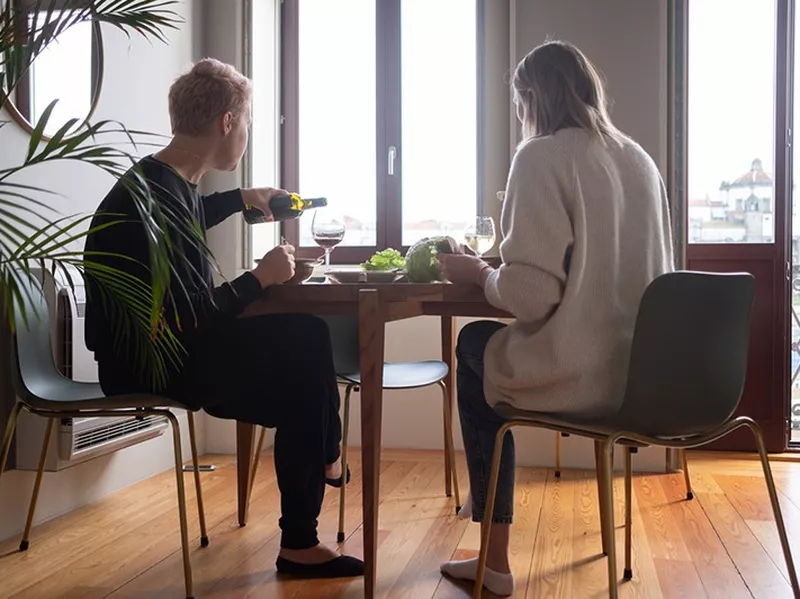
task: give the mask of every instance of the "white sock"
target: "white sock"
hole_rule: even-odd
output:
[[[472,505],[471,492],[469,492],[465,499],[463,504],[458,513],[458,518],[464,520],[470,520],[472,517]]]
[[[515,585],[513,574],[499,573],[487,567],[485,570],[483,586],[494,594],[502,596],[509,596],[513,594]],[[478,558],[474,558],[469,560],[444,562],[441,566],[441,572],[454,578],[466,580],[475,581],[477,574]]]

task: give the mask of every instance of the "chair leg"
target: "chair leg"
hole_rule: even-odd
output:
[[[446,478],[448,482],[452,481],[452,489],[455,495],[455,512],[457,515],[461,508],[461,504],[456,463],[456,458],[453,434],[453,417],[451,407],[449,390],[444,381],[440,381],[439,385],[443,392],[444,431],[446,474]],[[447,487],[447,497],[452,496],[449,484]]]
[[[557,432],[556,434],[555,453],[555,471],[554,475],[556,479],[561,477],[561,434]]]
[[[247,503],[248,507],[258,469],[261,454],[263,450],[263,446],[265,441],[266,429],[265,427],[261,427],[259,438],[256,447],[254,456],[252,457],[252,461],[249,485],[247,499]]]
[[[493,513],[496,500],[500,466],[505,433],[513,427],[513,421],[502,425],[498,431],[495,441],[487,498],[482,525],[481,538],[478,566],[475,581],[473,599],[481,599],[483,583],[488,555]]]
[[[623,578],[626,580],[632,580],[632,575],[631,555],[632,535],[632,458],[633,448],[627,445],[624,450],[625,458],[625,565]]]
[[[605,519],[605,495],[604,488],[606,477],[603,469],[604,465],[602,458],[602,441],[595,441],[596,479],[597,477],[598,495],[599,507],[600,511],[601,529],[602,552],[604,556],[608,555],[606,531],[608,525]]]
[[[192,460],[197,501],[198,509],[199,523],[201,535],[201,547],[207,547],[209,543],[206,526],[200,474],[198,467],[198,457],[195,428],[194,416],[193,412],[187,410],[187,413]]]
[[[344,528],[345,505],[346,495],[346,474],[348,465],[347,458],[350,408],[350,400],[354,385],[348,384],[346,388],[343,412],[343,430],[341,456],[343,479],[339,492],[339,519],[337,535],[337,543],[343,543],[345,539]]]
[[[613,489],[613,456],[614,442],[609,439],[601,442],[601,460],[604,482],[602,492],[604,499],[601,506],[603,513],[601,520],[605,520],[606,525],[603,534],[605,540],[604,544],[607,551],[609,595],[609,599],[618,599],[616,560],[614,514]]]
[[[681,454],[682,464],[684,474],[686,490],[686,500],[693,500],[693,493],[690,478],[687,457],[685,448],[680,450]]]
[[[182,554],[184,567],[185,587],[187,599],[193,599],[193,586],[189,547],[188,530],[186,507],[186,500],[182,467],[182,455],[179,422],[173,413],[165,410],[164,414],[170,422],[172,428],[178,501]]]
[[[777,528],[793,592],[794,597],[800,597],[800,588],[794,564],[783,518],[774,481],[771,470],[761,428],[756,422],[750,420],[745,424],[749,427],[755,438],[774,515]]]
[[[17,401],[9,417],[3,439],[2,451],[0,454],[0,475],[1,477],[5,468],[13,439],[19,415],[23,408],[23,404],[18,402]]]
[[[49,447],[54,421],[53,417],[48,418],[35,479],[25,526],[21,542],[19,547],[20,551],[26,551],[29,546],[29,540],[42,479],[44,467]]]

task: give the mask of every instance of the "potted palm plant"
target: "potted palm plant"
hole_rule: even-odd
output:
[[[131,153],[156,141],[150,133],[129,130],[120,121],[82,121],[79,114],[54,128],[48,126],[58,100],[54,100],[42,113],[31,129],[26,155],[17,165],[0,168],[0,321],[12,329],[21,305],[25,279],[34,279],[37,269],[60,274],[68,281],[75,268],[85,277],[92,277],[109,301],[117,302],[126,318],[124,334],[137,336],[148,349],[141,357],[147,370],[159,378],[167,361],[181,360],[182,348],[162,317],[172,266],[180,256],[173,256],[170,235],[179,232],[193,240],[204,253],[210,256],[198,224],[190,214],[179,214],[165,210],[154,198],[146,182],[133,167],[137,157]],[[174,9],[177,2],[169,0],[0,0],[0,106],[6,106],[38,57],[70,29],[82,23],[101,24],[121,30],[129,36],[136,35],[164,43],[166,31],[179,27],[181,19]],[[89,222],[91,215],[64,215],[58,209],[59,196],[54,190],[20,182],[21,173],[55,161],[80,162],[123,180],[130,188],[148,240],[151,260],[151,281],[146,284],[112,268],[103,267],[82,250],[84,237],[90,233]],[[4,145],[3,134],[12,124],[0,122],[0,147]],[[115,226],[115,221],[102,226]]]

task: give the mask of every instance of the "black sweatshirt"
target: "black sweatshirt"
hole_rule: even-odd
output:
[[[170,260],[178,276],[173,272],[163,314],[167,323],[187,350],[209,329],[223,324],[240,313],[246,305],[263,293],[259,281],[249,272],[217,287],[213,286],[212,267],[207,258],[184,235],[172,230],[169,237],[176,248]],[[134,260],[107,256],[100,257],[88,255],[84,259],[125,271],[150,286],[150,257],[144,227],[123,178],[116,183],[101,203],[92,221],[92,228],[107,222],[125,220],[87,235],[85,251],[121,254]],[[85,320],[85,339],[88,350],[93,351],[101,369],[105,365],[131,383],[131,391],[148,389],[151,385],[145,383],[151,373],[137,371],[134,364],[141,355],[141,337],[137,342],[132,335],[119,335],[122,319],[113,302],[107,301],[91,276],[86,276],[87,302]],[[201,197],[195,185],[187,181],[168,165],[148,156],[139,161],[137,167],[149,184],[154,198],[163,208],[175,211],[191,211],[200,225],[204,239],[206,230],[244,208],[240,189]],[[176,373],[174,366],[168,373],[169,379]]]

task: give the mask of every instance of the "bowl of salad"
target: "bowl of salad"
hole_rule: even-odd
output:
[[[377,252],[368,260],[360,265],[365,274],[366,281],[370,283],[392,283],[400,276],[404,274],[405,260],[400,252],[392,248],[388,248]]]

